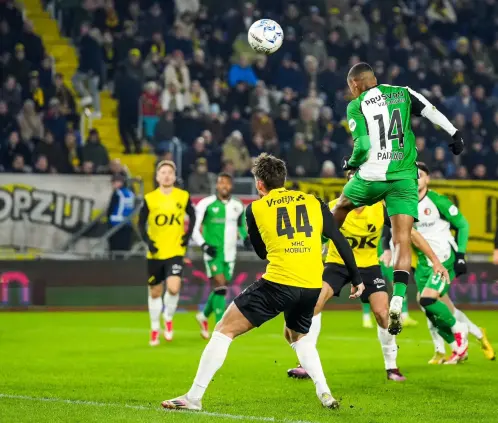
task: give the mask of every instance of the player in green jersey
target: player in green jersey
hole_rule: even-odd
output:
[[[209,296],[203,312],[198,313],[196,317],[201,329],[201,337],[209,339],[208,319],[213,312],[217,323],[221,319],[226,307],[227,284],[232,278],[237,250],[237,238],[241,238],[247,247],[249,242],[245,220],[244,206],[240,200],[232,196],[233,184],[232,177],[228,174],[222,173],[218,175],[216,187],[216,195],[209,196],[201,200],[196,206],[196,223],[192,237],[195,243],[201,247],[204,253],[204,260],[208,277],[214,282],[214,288]]]
[[[484,355],[492,361],[495,357],[495,353],[487,338],[485,330],[477,326],[461,311],[456,309],[448,295],[449,285],[434,278],[432,264],[422,252],[418,251],[418,262],[415,273],[415,279],[420,296],[420,303],[427,315],[429,327],[436,351],[429,364],[455,364],[466,358],[466,350],[459,347],[459,343],[465,344],[465,339],[460,339],[470,332],[480,342]],[[429,169],[423,162],[416,163],[419,169],[419,221],[415,226],[428,243],[448,271],[451,279],[467,273],[465,254],[469,237],[469,224],[457,207],[447,197],[429,189],[430,175]],[[452,346],[453,354],[449,359],[445,359],[445,351],[444,340]],[[451,232],[452,227],[456,232],[456,241]]]
[[[340,227],[349,212],[356,208],[384,200],[391,222],[395,251],[393,296],[391,300],[389,312],[389,333],[398,334],[402,328],[402,306],[410,273],[411,261],[411,229],[418,216],[418,194],[415,137],[411,127],[411,115],[423,116],[442,128],[453,138],[449,145],[454,154],[460,154],[463,150],[463,140],[460,133],[445,116],[420,94],[407,87],[393,86],[378,83],[371,66],[366,63],[358,63],[349,70],[347,81],[354,98],[347,107],[348,124],[354,140],[354,146],[352,156],[344,161],[343,170],[358,168],[354,176],[345,186],[340,198],[333,211],[336,220]]]

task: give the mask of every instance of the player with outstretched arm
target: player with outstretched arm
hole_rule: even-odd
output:
[[[411,127],[411,115],[423,116],[446,131],[452,138],[449,147],[456,156],[463,151],[463,142],[461,134],[442,113],[420,94],[407,87],[394,86],[378,83],[371,66],[366,63],[358,63],[349,70],[347,81],[354,98],[347,107],[348,124],[354,140],[353,156],[344,160],[343,170],[358,169],[354,176],[345,186],[342,194],[334,208],[333,215],[341,227],[349,212],[356,208],[366,205],[372,205],[384,199],[392,225],[394,248],[395,246],[393,296],[390,303],[388,331],[392,334],[398,334],[402,329],[402,306],[411,269],[411,242],[410,235],[413,224],[418,218],[418,198],[415,136]]]

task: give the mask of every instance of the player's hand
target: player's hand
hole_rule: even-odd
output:
[[[446,268],[439,262],[437,263],[433,263],[433,272],[435,275],[439,275],[446,283],[451,283],[451,278],[450,280],[449,274]]]
[[[249,251],[253,250],[252,249],[252,244],[249,238],[250,237],[246,237],[243,241],[244,248]]]
[[[467,273],[467,264],[466,262],[464,253],[459,252],[461,253],[456,253],[456,259],[454,264],[454,268],[456,277],[463,275]]]
[[[460,131],[458,129],[452,137],[453,141],[449,143],[449,147],[453,154],[457,155],[461,154],[464,148],[464,142]]]
[[[202,245],[202,249],[204,253],[214,258],[216,255],[217,250],[216,247],[210,245],[206,243]]]
[[[344,156],[342,160],[342,168],[345,172],[346,171],[350,170],[355,169],[355,168],[349,165],[349,161],[351,157],[352,156]]]
[[[351,285],[351,294],[349,297],[349,299],[356,299],[360,297],[364,291],[365,289],[364,283],[363,282],[356,286]]]
[[[182,237],[181,247],[182,245],[182,247],[186,247],[188,245],[189,241],[189,236],[188,234],[184,234]]]
[[[379,261],[383,263],[386,267],[390,267],[391,266],[392,258],[392,251],[390,250],[384,250],[383,254],[379,257]]]
[[[498,249],[495,249],[493,255],[493,264],[498,265]]]
[[[158,252],[158,249],[155,244],[153,240],[148,239],[147,242],[148,249],[150,253],[154,254]]]

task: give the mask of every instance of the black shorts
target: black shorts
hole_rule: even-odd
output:
[[[234,302],[241,312],[253,326],[258,327],[282,313],[284,313],[286,325],[289,329],[302,334],[307,334],[310,328],[315,306],[319,297],[321,290],[320,288],[302,288],[274,283],[262,278],[255,282],[234,299]]]
[[[361,301],[364,303],[368,303],[370,295],[376,292],[387,292],[387,288],[386,283],[382,275],[380,266],[377,265],[364,268],[359,268],[360,273],[363,282],[365,286],[365,290],[361,296]],[[348,271],[345,265],[334,263],[326,263],[323,275],[323,281],[330,285],[334,292],[334,296],[339,297],[341,291],[344,286],[351,282]]]
[[[161,283],[171,276],[177,276],[181,277],[183,270],[183,256],[176,256],[171,258],[165,259],[147,259],[148,277],[148,284],[151,286],[157,285]]]

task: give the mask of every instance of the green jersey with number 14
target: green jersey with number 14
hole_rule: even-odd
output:
[[[347,113],[348,124],[354,140],[354,150],[349,162],[350,166],[359,168],[359,174],[365,181],[385,181],[417,178],[417,169],[416,165],[417,153],[414,134],[411,127],[411,115],[420,116],[424,108],[430,104],[423,96],[407,87],[394,86],[382,84],[371,88],[361,94],[358,98],[351,101],[348,106]]]

